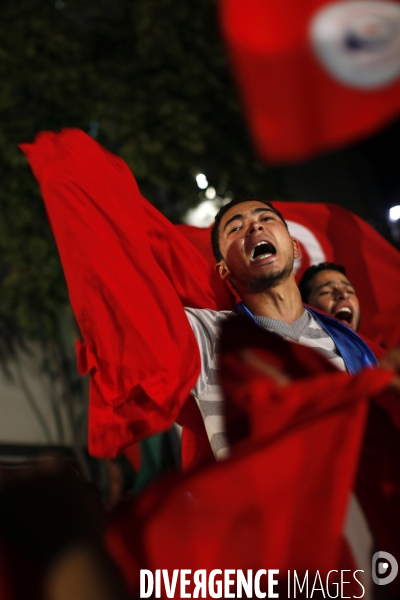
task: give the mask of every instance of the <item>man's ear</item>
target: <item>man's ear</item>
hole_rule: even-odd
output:
[[[223,261],[223,259],[217,263],[214,268],[218,276],[224,281],[228,279],[231,275],[230,271],[227,266],[224,259]]]
[[[294,257],[295,259],[300,257],[301,255],[301,251],[299,242],[296,239],[292,238],[293,245],[294,251]]]

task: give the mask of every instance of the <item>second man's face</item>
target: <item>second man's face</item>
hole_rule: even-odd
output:
[[[309,283],[311,291],[308,300],[309,305],[319,309],[336,318],[354,330],[358,330],[360,319],[360,310],[359,303],[354,288],[345,275],[335,270],[323,270],[316,274]]]

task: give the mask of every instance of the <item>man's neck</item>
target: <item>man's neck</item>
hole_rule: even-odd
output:
[[[291,324],[297,320],[303,313],[304,309],[299,291],[293,275],[277,286],[261,292],[253,293],[246,292],[241,294],[242,299],[245,305],[254,315],[263,316],[275,319]]]

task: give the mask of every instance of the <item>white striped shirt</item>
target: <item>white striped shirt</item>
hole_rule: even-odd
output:
[[[221,325],[232,313],[231,311],[215,311],[208,309],[200,309],[184,308],[191,325],[199,347],[201,358],[201,372],[192,392],[197,401],[211,446],[216,458],[222,458],[229,453],[229,446],[226,434],[224,418],[224,406],[218,381],[218,345],[219,333]],[[306,309],[302,316],[290,325],[281,321],[265,317],[255,317],[261,326],[280,335],[285,338],[316,349],[329,359],[341,370],[345,370],[344,362],[330,336]]]

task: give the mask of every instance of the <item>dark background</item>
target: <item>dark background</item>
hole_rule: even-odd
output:
[[[262,164],[253,152],[219,32],[215,1],[208,0],[196,3],[180,0],[1,0],[0,11],[0,268],[1,283],[0,311],[6,324],[13,323],[22,334],[42,339],[60,339],[60,311],[67,301],[67,293],[57,253],[37,187],[24,158],[17,148],[18,142],[31,141],[39,130],[58,130],[64,127],[79,127],[126,160],[136,176],[142,193],[173,221],[178,222],[187,209],[199,203],[199,191],[195,179],[196,173],[203,172],[219,194],[259,194],[268,198],[338,203],[364,218],[393,243],[397,244],[396,232],[389,229],[387,215],[389,207],[400,202],[400,178],[398,166],[399,123],[393,123],[374,137],[298,165],[278,166]]]

